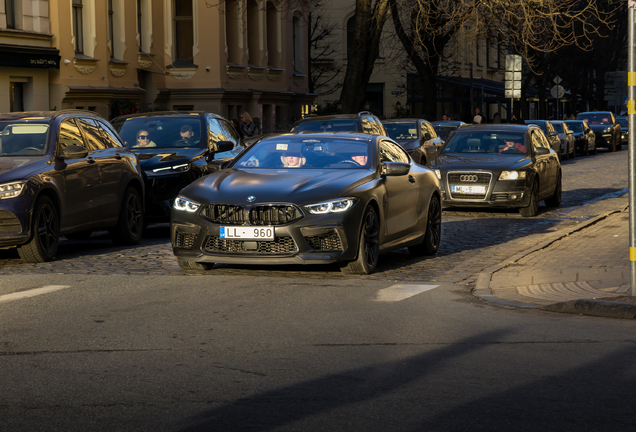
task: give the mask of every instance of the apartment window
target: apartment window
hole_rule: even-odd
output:
[[[225,0],[225,17],[226,37],[226,41],[228,57],[228,63],[237,64],[241,64],[242,60],[242,54],[240,40],[242,36],[239,25],[239,5],[237,0]]]
[[[114,36],[113,21],[114,14],[113,9],[113,4],[112,0],[108,0],[108,36],[110,44],[110,55],[111,59],[115,58],[115,44],[113,36]]]
[[[261,66],[261,52],[259,44],[261,38],[259,32],[259,6],[255,0],[247,0],[247,25],[248,47],[248,64],[256,66]]]
[[[292,24],[293,52],[293,67],[295,72],[303,73],[304,65],[304,50],[303,33],[301,17],[297,15],[293,17]]]
[[[268,58],[267,65],[271,67],[278,67],[280,63],[279,52],[279,40],[278,36],[279,32],[279,21],[276,6],[269,0],[266,7],[267,29],[267,46]]]
[[[14,0],[5,0],[5,7],[6,21],[7,29],[15,29],[15,9]]]
[[[139,37],[139,52],[143,52],[143,36],[142,15],[142,7],[141,0],[137,0],[137,30]]]
[[[175,14],[174,23],[175,45],[175,61],[183,61],[192,62],[193,58],[193,46],[194,42],[193,33],[193,4],[192,0],[174,0],[174,8]]]
[[[75,38],[75,53],[80,53],[81,55],[84,51],[83,40],[83,31],[82,8],[82,0],[72,0],[72,4],[73,8],[72,12],[73,22],[73,30]]]

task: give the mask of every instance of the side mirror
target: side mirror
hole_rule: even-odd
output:
[[[431,136],[429,132],[425,132],[423,136],[423,138],[426,142],[427,141],[431,139]]]
[[[67,145],[62,151],[60,155],[60,159],[77,159],[84,158],[88,156],[88,152],[86,148],[82,146],[72,145]]]
[[[220,141],[216,143],[217,150],[213,152],[218,153],[229,151],[231,151],[234,147],[234,143],[230,141]]]
[[[539,155],[545,155],[550,153],[550,149],[543,147],[538,147],[536,151],[536,154]]]
[[[396,162],[385,162],[381,164],[381,174],[384,176],[400,176],[408,174],[410,170],[410,164],[406,163]]]

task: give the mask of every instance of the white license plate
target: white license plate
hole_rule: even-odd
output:
[[[270,241],[274,241],[274,228],[270,226],[256,227],[222,227],[220,229],[220,237],[226,239],[256,240]]]
[[[486,187],[484,186],[457,186],[453,185],[451,186],[452,190],[452,193],[463,194],[485,194],[486,192]]]

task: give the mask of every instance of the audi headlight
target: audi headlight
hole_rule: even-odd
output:
[[[607,128],[603,130],[603,133],[609,133],[611,132],[611,128]]]
[[[439,169],[434,169],[434,171],[439,181],[440,180],[442,179],[441,172]]]
[[[27,181],[19,181],[21,182],[16,182],[0,184],[0,199],[8,199],[16,197],[20,195],[24,189]]]
[[[351,208],[357,201],[357,199],[349,197],[350,198],[341,198],[336,200],[332,200],[320,203],[304,206],[308,211],[313,214],[325,214],[330,213],[343,212]]]
[[[152,170],[153,173],[184,172],[190,170],[190,166],[189,162],[184,164],[180,164],[166,167],[158,168]]]
[[[192,200],[186,198],[182,196],[178,196],[175,200],[174,204],[174,208],[177,210],[191,212],[196,212],[200,206],[200,204]]]
[[[502,171],[499,177],[499,180],[514,180],[525,179],[526,177],[526,172],[524,171]]]

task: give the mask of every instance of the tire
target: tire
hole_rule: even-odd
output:
[[[621,151],[622,149],[622,137],[619,135],[618,139],[615,139],[616,145],[616,151]]]
[[[538,185],[536,181],[535,181],[532,188],[530,196],[530,201],[528,206],[519,209],[520,213],[523,217],[533,217],[537,215],[539,210],[538,189]]]
[[[34,263],[48,262],[54,259],[58,249],[59,241],[59,232],[60,226],[58,213],[54,203],[50,198],[43,196],[37,200],[34,210],[32,222],[32,239],[27,243],[18,247],[18,252],[20,256],[25,262]]]
[[[596,141],[594,141],[593,147],[592,154],[595,155],[598,153],[597,144],[596,146]]]
[[[611,139],[611,141],[608,147],[608,151],[611,152],[615,152],[616,150],[616,144],[615,139]]]
[[[582,155],[585,156],[589,156],[590,152],[589,147],[589,141],[586,141],[584,144],[584,149],[582,149]]]
[[[189,261],[180,259],[177,258],[177,262],[181,269],[188,271],[205,271],[210,270],[214,267],[214,263],[202,262]]]
[[[576,149],[575,145],[572,145],[572,149],[571,156],[568,158],[573,159],[576,157]]]
[[[441,233],[442,213],[440,201],[438,197],[435,194],[431,199],[428,209],[427,224],[423,242],[417,245],[411,246],[408,247],[409,252],[414,255],[424,255],[428,256],[433,255],[438,251],[441,240]]]
[[[110,237],[114,244],[119,245],[136,245],[140,240],[143,233],[143,207],[138,191],[130,185],[126,190],[123,198],[117,225],[109,229]]]
[[[544,200],[544,203],[549,207],[556,207],[560,206],[561,202],[562,192],[562,177],[560,172],[559,174],[557,184],[553,195],[550,197]]]
[[[82,231],[69,234],[65,234],[65,237],[69,240],[78,240],[76,241],[84,240],[88,240],[91,236],[93,231],[91,230],[85,230],[87,231]]]
[[[379,258],[379,240],[380,224],[374,208],[370,206],[365,209],[364,215],[362,219],[358,245],[358,250],[357,259],[353,261],[347,262],[341,264],[341,271],[346,274],[370,274],[376,269]]]

